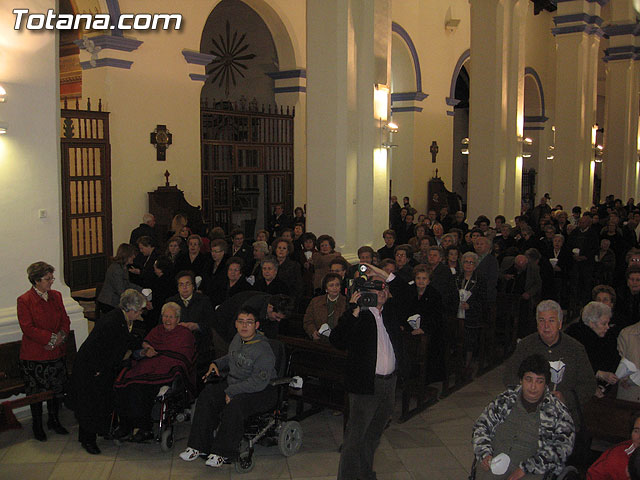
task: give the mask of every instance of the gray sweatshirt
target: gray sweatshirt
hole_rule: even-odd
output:
[[[225,393],[230,397],[244,393],[255,393],[264,390],[272,379],[277,377],[275,366],[275,356],[267,338],[260,331],[251,341],[244,342],[237,333],[230,344],[228,354],[216,360],[215,363],[220,371],[228,370],[229,374],[227,378],[228,384]]]

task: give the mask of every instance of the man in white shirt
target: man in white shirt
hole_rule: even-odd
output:
[[[373,458],[381,436],[393,412],[397,375],[406,371],[407,360],[402,347],[401,325],[407,319],[401,308],[406,303],[412,289],[402,279],[366,263],[368,281],[378,281],[378,289],[367,289],[377,294],[377,306],[360,307],[361,291],[356,291],[351,295],[349,307],[330,334],[330,341],[335,347],[349,351],[345,383],[349,396],[349,416],[341,452],[338,480],[376,479],[373,469]]]

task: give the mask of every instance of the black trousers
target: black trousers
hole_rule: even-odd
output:
[[[244,430],[244,423],[250,415],[267,411],[270,407],[275,406],[277,399],[277,389],[269,385],[264,391],[247,394],[235,395],[227,405],[225,398],[225,390],[228,385],[226,380],[216,384],[207,384],[198,397],[195,412],[187,445],[203,453],[209,454],[213,453],[225,457],[235,457],[238,453],[239,446]],[[218,429],[214,439],[214,431]]]
[[[396,376],[393,375],[387,378],[376,377],[374,394],[370,395],[349,393],[349,416],[344,437],[339,465],[338,480],[373,480],[377,477],[373,469],[374,455],[385,427],[393,412],[395,398]]]

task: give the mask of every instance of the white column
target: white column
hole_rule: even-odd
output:
[[[609,46],[606,50],[604,59],[607,64],[605,107],[604,157],[603,170],[602,197],[612,193],[617,197],[622,197],[624,202],[630,197],[636,197],[638,146],[639,86],[638,62],[634,60],[636,53],[636,39],[629,27],[634,28],[636,23],[636,13],[631,0],[619,0],[611,5],[612,18],[605,30],[609,37]]]
[[[380,121],[387,122],[389,98],[388,94],[391,36],[390,0],[309,0],[307,7],[307,177],[308,229],[317,234],[328,233],[334,236],[338,249],[351,258],[360,245],[379,245],[378,238],[388,223],[387,151],[381,148]],[[374,110],[376,84],[381,85],[377,92],[384,92],[384,112]]]
[[[497,2],[493,0],[471,0],[470,119],[470,143],[468,191],[468,219],[473,222],[481,213],[492,218],[499,213],[511,220],[520,213],[522,161],[522,146],[524,93],[524,45],[526,18],[531,2],[524,0]]]
[[[0,123],[7,127],[8,133],[0,136],[0,233],[3,239],[2,267],[0,273],[0,343],[18,340],[22,337],[16,314],[16,298],[31,287],[27,279],[26,268],[33,262],[44,261],[56,267],[54,289],[60,291],[79,345],[87,337],[87,323],[83,316],[82,308],[71,298],[69,288],[64,284],[63,241],[61,229],[62,194],[61,185],[59,83],[58,60],[58,45],[56,34],[50,31],[14,31],[13,26],[15,18],[8,4],[0,8],[0,42],[2,46],[0,57],[0,83],[7,91],[6,103],[0,103]],[[21,6],[35,12],[45,12],[56,7],[56,1],[26,0]]]
[[[567,210],[575,206],[589,207],[592,203],[593,190],[594,154],[594,146],[592,142],[592,128],[596,121],[598,49],[602,32],[599,26],[601,22],[599,4],[578,0],[559,3],[555,21],[557,26],[553,31],[556,37],[557,53],[556,84],[556,106],[555,110],[556,142],[553,180],[551,193],[554,203],[561,203]],[[574,20],[581,14],[580,20]]]

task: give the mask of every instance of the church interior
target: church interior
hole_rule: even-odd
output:
[[[407,197],[420,214],[433,204],[427,184],[437,177],[472,223],[480,215],[513,219],[547,193],[553,205],[590,207],[610,193],[624,200],[640,197],[639,95],[640,89],[640,6],[637,0],[169,0],[24,0],[0,5],[0,204],[3,244],[0,299],[0,344],[21,339],[15,299],[28,288],[26,266],[41,259],[56,267],[56,289],[61,292],[79,346],[88,334],[88,321],[71,292],[95,287],[118,246],[151,208],[159,196],[175,196],[199,212],[206,227],[243,228],[249,238],[264,226],[275,205],[282,204],[287,212],[303,206],[310,232],[331,234],[344,258],[355,263],[360,245],[383,246],[382,232],[389,226],[389,196]],[[499,389],[499,374],[491,373],[415,419],[409,426],[395,428],[383,439],[382,478],[463,478],[472,454],[458,436]],[[108,14],[113,21],[124,14],[180,14],[180,28],[45,30],[16,29],[15,8],[29,9],[29,13]],[[310,428],[323,432],[312,451],[316,474],[296,464],[267,459],[270,471],[254,478],[334,478],[322,464],[337,464],[335,446],[339,424],[329,415]],[[0,436],[0,478],[18,478],[23,467],[33,474],[21,478],[68,478],[72,470],[58,469],[60,460],[51,453],[42,472],[27,458],[7,468],[11,445]],[[79,464],[79,478],[91,478],[89,460],[54,443],[57,453]],[[135,478],[162,478],[161,457],[136,470]],[[170,478],[194,478],[196,470],[170,470]],[[418,466],[424,457],[439,467],[430,474]],[[94,478],[120,478],[112,465]],[[122,461],[130,462],[148,454],[130,450]],[[424,431],[435,433],[431,439],[415,438]]]

